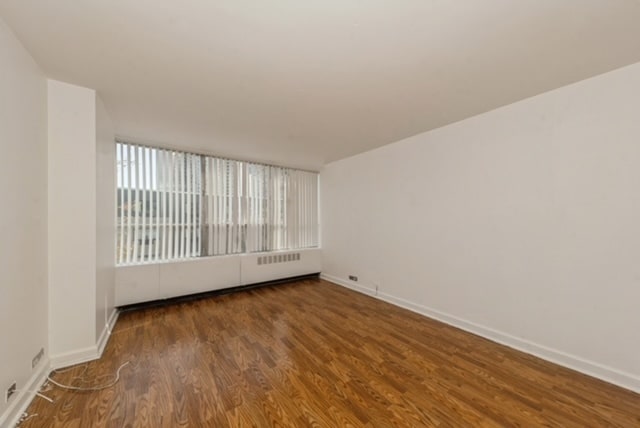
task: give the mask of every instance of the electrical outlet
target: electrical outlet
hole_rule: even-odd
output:
[[[8,402],[11,396],[16,392],[17,388],[17,383],[14,381],[7,390],[6,393],[6,397],[5,402]]]
[[[358,277],[354,275],[349,275],[348,278],[352,281],[356,282],[358,281]]]
[[[32,369],[34,369],[40,361],[44,354],[44,348],[41,348],[39,352],[33,357],[32,362]]]

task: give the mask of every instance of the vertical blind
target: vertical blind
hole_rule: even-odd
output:
[[[213,157],[121,142],[117,142],[117,237],[116,256],[118,264],[129,264],[208,256],[314,247],[318,247],[318,173]]]

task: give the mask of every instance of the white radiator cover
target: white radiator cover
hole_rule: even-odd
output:
[[[260,282],[320,272],[322,259],[320,249],[308,249],[302,250],[246,254],[241,256],[241,268],[240,285],[247,285]]]
[[[307,249],[211,257],[151,264],[120,266],[116,268],[115,304],[119,306],[175,297],[274,280],[321,272],[322,263],[321,248]]]

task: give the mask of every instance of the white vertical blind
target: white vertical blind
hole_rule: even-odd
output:
[[[125,240],[125,228],[121,225],[118,229],[117,239],[117,243],[116,247],[118,251],[116,258],[119,261],[123,260],[124,256]],[[117,171],[118,176],[117,178],[118,182],[123,182],[123,176],[127,174],[128,168],[126,170],[123,164],[122,159],[126,158],[123,152],[124,149],[122,145],[118,144],[116,148],[117,155],[117,159],[121,160],[119,161],[119,167]],[[120,211],[124,205],[124,192],[118,190],[117,195],[117,206],[119,207]],[[119,218],[123,217],[119,212],[118,217]]]
[[[118,264],[127,264],[149,262],[180,258],[198,257],[200,253],[200,219],[199,214],[201,185],[200,156],[196,155],[118,142],[117,147],[117,204],[117,248],[116,255]]]
[[[318,175],[315,173],[256,164],[246,164],[243,179],[247,184],[242,202],[246,207],[246,213],[242,218],[247,227],[245,252],[271,251],[275,250],[314,247],[318,246]]]
[[[205,255],[219,255],[239,253],[243,252],[241,234],[242,217],[240,208],[241,188],[242,182],[238,180],[242,166],[242,162],[224,159],[205,157],[205,165],[204,178],[205,188],[203,194],[205,199],[204,203],[206,207],[207,217],[202,219],[208,242],[204,247]]]
[[[318,174],[304,171],[206,156],[127,143],[117,142],[117,213],[116,256],[118,264],[130,264],[207,256],[304,248],[318,246]]]

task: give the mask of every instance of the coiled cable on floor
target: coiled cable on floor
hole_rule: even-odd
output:
[[[111,382],[104,385],[89,387],[83,387],[67,385],[58,382],[54,380],[49,376],[47,378],[48,381],[57,386],[64,389],[79,391],[97,391],[109,388],[115,385],[119,381],[120,377],[120,371],[131,362],[127,361],[117,369],[115,379]]]

